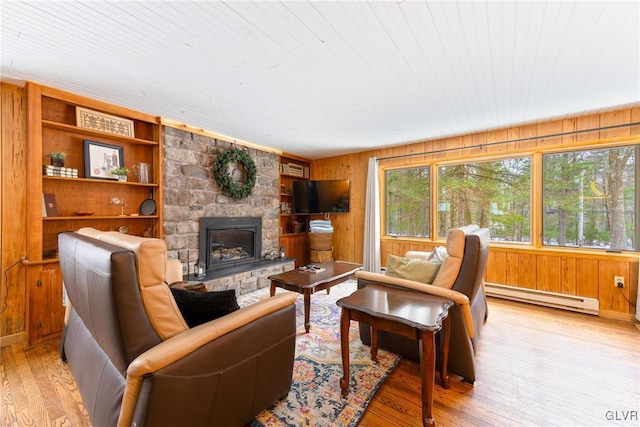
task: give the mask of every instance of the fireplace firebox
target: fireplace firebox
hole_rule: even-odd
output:
[[[199,262],[204,264],[206,271],[213,271],[241,264],[250,263],[261,260],[262,221],[262,217],[201,217],[200,222],[200,236]]]

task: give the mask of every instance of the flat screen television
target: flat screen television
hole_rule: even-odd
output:
[[[293,212],[297,214],[314,214],[345,213],[349,213],[350,197],[350,181],[346,179],[338,180],[308,180],[310,181],[299,180],[293,182]]]

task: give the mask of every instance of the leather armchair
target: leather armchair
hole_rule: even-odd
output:
[[[141,238],[137,236],[132,236],[134,239],[129,239],[121,233],[113,231],[103,231],[90,227],[84,227],[77,230],[77,233],[101,240],[109,241],[117,245],[124,245],[124,242],[128,240],[133,242],[134,246],[144,241],[145,238]],[[183,267],[181,262],[177,259],[170,258],[166,257],[166,248],[164,252],[165,274],[165,282],[169,284],[179,282],[183,280]],[[152,242],[156,239],[147,239],[147,242]],[[161,247],[162,243],[158,242]]]
[[[450,230],[447,240],[447,251],[450,255],[444,262],[431,285],[377,273],[361,271],[356,274],[359,288],[373,284],[405,288],[447,298],[456,304],[449,310],[451,334],[448,363],[448,372],[462,377],[463,381],[473,384],[476,378],[475,353],[482,327],[488,315],[487,302],[484,290],[484,276],[489,249],[490,234],[488,229],[475,226],[469,226]],[[419,360],[419,348],[417,342],[391,333],[379,332],[379,347],[414,360]],[[362,342],[369,345],[371,341],[369,325],[360,323],[360,334]],[[405,256],[412,258],[426,258],[429,254],[422,252],[408,252]],[[436,360],[439,365],[442,357],[441,345]]]
[[[287,395],[291,387],[296,335],[294,293],[283,293],[193,328],[186,325],[165,282],[167,267],[166,246],[163,240],[107,233],[93,237],[74,232],[59,234],[59,259],[68,300],[60,352],[76,381],[82,398],[93,424],[97,426],[242,426],[279,399]]]

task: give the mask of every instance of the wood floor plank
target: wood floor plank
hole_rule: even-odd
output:
[[[74,426],[90,425],[89,416],[84,406],[76,384],[71,374],[64,364],[60,363],[60,359],[56,346],[55,351],[49,351],[48,356],[45,360],[47,380],[51,383],[54,395],[51,397],[59,403],[60,414],[55,420],[54,424]]]
[[[640,414],[640,330],[630,323],[501,300],[489,299],[490,314],[481,335],[477,352],[477,380],[473,387],[453,376],[450,389],[435,385],[433,414],[439,426],[463,427],[545,426],[638,426]],[[2,348],[0,370],[1,390],[0,425],[14,427],[33,426],[92,427],[72,376],[58,356],[58,341],[54,340],[29,349],[16,344]],[[378,390],[360,421],[361,427],[421,427],[420,371],[418,362],[403,359]]]
[[[15,363],[10,353],[11,347],[6,346],[0,354],[0,380],[2,384],[2,393],[0,397],[0,425],[7,426],[15,425],[17,422],[17,417],[16,410],[18,406],[14,397],[15,394],[19,394],[21,386],[20,384],[12,384],[11,379],[8,372],[14,369]]]
[[[42,426],[49,425],[48,411],[46,407],[45,402],[40,392],[40,385],[34,376],[27,358],[27,352],[23,350],[20,345],[14,344],[9,347],[8,350],[2,349],[3,361],[11,359],[11,363],[7,363],[6,378],[3,378],[3,382],[7,381],[9,392],[12,397],[12,409],[7,410],[7,413],[15,413],[15,420],[10,420],[17,425],[23,426]]]
[[[586,315],[490,298],[490,314],[481,336],[477,354],[478,379],[472,388],[453,379],[451,389],[445,390],[436,385],[434,400],[434,416],[440,425],[464,426],[577,425],[625,425],[613,419],[615,410],[626,411],[636,418],[635,427],[640,413],[640,334],[633,324]],[[388,391],[395,377],[410,383],[419,371],[418,363],[403,360],[380,388],[363,418],[362,426],[398,426],[407,425],[391,414],[382,422],[376,404],[386,405],[387,412],[391,412],[392,405],[378,399],[389,399],[393,404],[393,410],[404,414],[419,401],[419,385],[415,383],[415,394],[399,394],[399,398],[393,399],[394,390]],[[368,418],[369,409],[377,412],[375,418]],[[418,417],[411,425],[419,425]]]

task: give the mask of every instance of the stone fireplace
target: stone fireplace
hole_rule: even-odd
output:
[[[279,259],[279,156],[274,153],[252,148],[247,149],[258,168],[255,186],[249,196],[241,199],[234,199],[222,193],[214,178],[213,165],[218,154],[234,144],[213,137],[168,126],[163,126],[163,229],[169,257],[179,259],[183,265],[184,280],[203,281],[209,290],[235,289],[239,295],[260,288],[270,286],[268,276],[295,269],[294,259]],[[200,219],[231,220],[221,228],[217,225],[201,224]],[[246,224],[239,224],[234,221],[246,218],[260,218],[259,224]],[[198,263],[204,263],[205,275],[197,275]]]
[[[241,264],[252,263],[261,259],[262,217],[200,217],[200,246],[199,260],[204,266],[205,271],[223,269]]]

